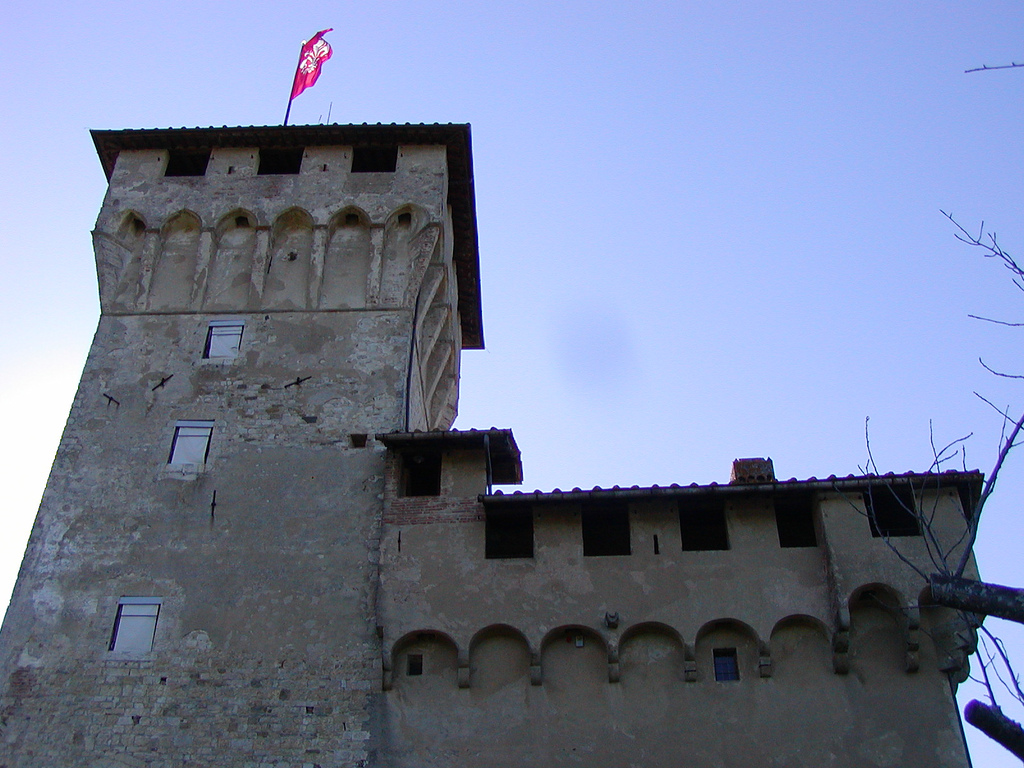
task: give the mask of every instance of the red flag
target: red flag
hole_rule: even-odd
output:
[[[322,36],[333,29],[325,29],[315,34],[310,40],[303,43],[293,83],[290,100],[294,99],[306,89],[314,85],[319,77],[323,62],[332,57],[332,50],[330,45]]]

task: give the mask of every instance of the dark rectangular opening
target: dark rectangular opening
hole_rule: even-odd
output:
[[[178,149],[169,150],[169,158],[164,175],[168,177],[196,177],[205,175],[211,152],[209,148],[196,150],[190,149],[186,150]]]
[[[737,681],[740,679],[738,667],[737,648],[714,648],[713,653],[714,671],[716,681]]]
[[[777,529],[780,546],[784,548],[817,547],[817,542],[814,519],[814,497],[807,494],[787,494],[774,497],[774,504]]]
[[[709,551],[730,549],[723,501],[718,500],[679,501],[679,517],[682,551]]]
[[[403,472],[402,495],[407,497],[426,496],[440,496],[441,464],[441,455],[437,453],[416,453],[403,455]]]
[[[387,147],[353,147],[352,173],[395,172],[397,164],[398,147],[394,146]]]
[[[630,533],[628,506],[624,504],[595,504],[583,506],[581,518],[584,556],[618,556],[631,554]]]
[[[508,509],[502,508],[487,511],[485,525],[485,555],[486,559],[532,558],[534,553],[534,533],[532,507],[517,507]]]
[[[257,175],[297,174],[300,172],[304,148],[266,148],[260,149]]]
[[[873,537],[891,537],[920,536],[921,530],[913,490],[907,486],[897,487],[880,483],[869,487],[863,496],[871,531]]]
[[[423,655],[411,653],[407,655],[407,667],[406,671],[408,676],[418,676],[423,674]]]

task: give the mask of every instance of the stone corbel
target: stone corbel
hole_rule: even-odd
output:
[[[270,256],[270,226],[261,225],[255,227],[256,232],[253,256],[253,264],[250,285],[250,300],[259,305],[259,300],[263,297],[268,269],[268,260]]]
[[[532,686],[541,686],[543,681],[542,670],[539,654],[531,651],[530,670],[530,682]]]
[[[470,668],[468,651],[460,649],[458,653],[458,660],[457,681],[459,689],[466,689],[470,687]]]
[[[190,299],[190,306],[197,311],[204,304],[209,279],[211,262],[213,257],[215,239],[213,229],[208,227],[201,230],[199,240],[195,271]]]
[[[311,269],[308,288],[307,306],[313,308],[319,307],[328,239],[328,229],[326,225],[319,224],[313,226],[313,236],[311,252]]]
[[[695,656],[694,647],[688,644],[684,644],[684,680],[687,682],[697,682],[698,678],[698,671]]]
[[[620,680],[620,668],[618,648],[613,645],[609,645],[608,658],[608,683],[618,683]]]
[[[920,666],[920,610],[917,606],[906,609],[906,614],[908,622],[907,631],[907,645],[905,657],[905,668],[908,673],[913,673],[918,671]]]

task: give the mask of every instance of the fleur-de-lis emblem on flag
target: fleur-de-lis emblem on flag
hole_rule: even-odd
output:
[[[310,40],[303,43],[291,93],[292,100],[305,90],[315,84],[320,74],[323,63],[332,56],[332,50],[330,45],[322,36],[333,29],[326,29],[316,33]]]

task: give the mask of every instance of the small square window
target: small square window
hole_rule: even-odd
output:
[[[408,676],[419,676],[423,674],[423,654],[414,653],[407,654],[407,667],[406,671]]]
[[[724,507],[720,500],[698,499],[694,500],[680,501],[678,509],[681,533],[682,551],[712,551],[729,549],[728,532]]]
[[[209,325],[203,356],[206,359],[224,359],[237,357],[245,324],[238,321],[212,321]]]
[[[416,453],[403,455],[403,496],[409,497],[426,496],[439,496],[441,485],[441,454]]]
[[[890,485],[881,484],[871,486],[863,496],[872,537],[902,537],[922,535],[914,492],[908,487],[895,487]]]
[[[532,558],[534,554],[534,533],[532,508],[528,507],[508,509],[502,508],[487,511],[485,522],[485,558],[490,559]]]
[[[777,530],[780,546],[786,548],[817,547],[817,542],[814,519],[814,501],[812,496],[799,494],[786,494],[775,497],[774,504]]]
[[[583,550],[584,556],[622,556],[631,554],[630,529],[628,507],[625,505],[613,504],[585,505],[582,511],[582,522]]]
[[[713,657],[715,677],[716,681],[737,681],[740,679],[738,666],[737,648],[717,648],[713,650]]]
[[[152,650],[153,642],[161,599],[150,597],[121,597],[109,647],[110,652],[146,653]]]
[[[213,426],[213,421],[179,421],[176,425],[170,453],[167,464],[176,465],[198,465],[205,464],[208,456]]]

